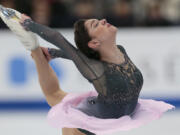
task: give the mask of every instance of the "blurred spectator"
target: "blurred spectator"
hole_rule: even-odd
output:
[[[90,18],[94,17],[94,10],[95,6],[93,2],[93,0],[78,0],[78,1],[74,3],[74,9],[73,7],[74,17],[76,17],[81,19],[84,18]]]
[[[94,0],[75,0],[72,7],[71,14],[69,17],[69,22],[72,27],[74,23],[74,22],[78,20],[79,19],[85,19],[94,18],[95,16],[96,6],[94,2]]]
[[[63,0],[51,0],[51,18],[50,27],[56,27],[54,28],[63,27],[72,27],[71,23],[70,25],[69,22],[69,16],[67,8],[68,7],[69,9],[70,7],[68,4],[67,7],[65,1],[64,3]]]
[[[32,10],[32,6],[31,3],[32,5],[32,0],[15,0],[16,5],[16,9],[22,13],[24,13],[28,15],[30,15]]]
[[[6,7],[11,8],[16,8],[15,1],[16,0],[0,0],[0,4]]]
[[[16,9],[15,0],[0,0],[0,4],[6,7]],[[3,29],[7,28],[7,27],[1,19],[0,20],[0,28]]]
[[[133,10],[132,4],[130,0],[119,0],[113,4],[110,11],[106,16],[106,18],[108,21],[109,22],[116,26],[132,26],[134,25],[134,21]]]
[[[0,0],[0,4],[1,4],[7,7],[13,8],[32,17],[36,22],[53,27],[58,28],[62,28],[73,27],[74,22],[80,19],[96,18],[99,19],[106,18],[108,22],[118,27],[124,27],[131,26],[129,27],[140,26],[173,26],[180,25],[180,0]],[[0,19],[0,28],[7,28],[4,23]]]
[[[50,24],[51,10],[51,4],[50,2],[52,1],[48,0],[32,0],[32,7],[33,9],[31,15],[32,19],[36,22],[41,24],[48,25]]]
[[[162,7],[164,17],[170,20],[175,24],[173,25],[177,25],[180,24],[180,0],[164,0],[163,7],[163,9]]]
[[[147,10],[147,14],[145,20],[145,25],[148,26],[169,26],[173,24],[170,22],[170,21],[163,17],[162,13],[161,12],[161,3],[159,2],[153,2],[153,3],[148,5]]]

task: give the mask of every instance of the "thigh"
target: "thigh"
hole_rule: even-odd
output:
[[[73,128],[63,128],[62,131],[62,135],[86,135],[78,130],[79,129]]]

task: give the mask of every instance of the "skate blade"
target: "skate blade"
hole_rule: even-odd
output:
[[[1,5],[0,6],[0,10],[4,16],[8,19],[12,19],[17,20],[19,21],[20,19],[13,10],[9,9],[6,8]]]

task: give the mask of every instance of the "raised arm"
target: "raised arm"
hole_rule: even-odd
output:
[[[37,34],[44,39],[49,42],[53,44],[64,52],[64,56],[67,58],[72,60],[75,64],[83,76],[91,82],[99,77],[102,73],[96,72],[96,68],[100,69],[99,68],[98,66],[102,67],[101,63],[99,63],[93,60],[89,59],[84,55],[69,42],[58,32],[52,29],[40,24],[34,22],[30,19],[26,19],[23,24],[23,25],[25,28],[26,29],[33,32]]]
[[[50,48],[46,48],[48,53],[52,59],[57,58],[62,58],[72,60],[70,59],[65,55],[64,51],[63,51],[60,49]]]
[[[31,52],[33,53],[31,54],[34,61],[35,62],[38,75],[40,85],[48,103],[51,106],[53,106],[60,102],[64,97],[67,93],[63,91],[60,87],[58,79],[55,73],[51,67],[48,63],[48,61],[43,53],[42,48],[40,49],[39,47]]]

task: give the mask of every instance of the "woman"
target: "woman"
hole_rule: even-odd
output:
[[[41,25],[34,22],[30,19],[26,19],[29,17],[22,16],[22,23],[26,30],[29,30],[40,35],[41,37],[59,47],[67,58],[72,60],[76,65],[79,70],[86,79],[93,84],[98,93],[98,97],[91,97],[89,106],[86,108],[78,108],[82,111],[89,115],[94,116],[100,118],[118,118],[123,115],[128,115],[132,113],[136,106],[140,91],[142,87],[143,82],[143,78],[141,73],[137,67],[133,64],[127,55],[126,52],[122,46],[117,46],[115,41],[116,37],[117,28],[107,23],[105,19],[101,20],[92,19],[86,20],[82,20],[78,21],[75,25],[75,40],[79,50],[72,46],[60,33]]]
[[[75,40],[78,50],[74,47],[59,33],[45,26],[33,22],[29,17],[22,15],[20,18],[20,22],[26,30],[33,32],[37,34],[60,49],[60,50],[49,49],[49,51],[43,49],[46,56],[51,55],[51,57],[57,57],[59,56],[73,61],[80,72],[89,82],[93,84],[98,94],[91,93],[83,94],[79,96],[65,93],[61,90],[57,84],[48,86],[49,91],[53,87],[55,96],[48,96],[49,93],[45,83],[48,81],[44,78],[52,78],[54,77],[45,75],[48,70],[47,65],[42,66],[44,62],[37,57],[44,57],[37,44],[31,49],[32,55],[35,60],[39,75],[41,87],[43,89],[48,101],[54,101],[50,105],[55,107],[50,111],[49,118],[52,123],[56,126],[59,127],[82,128],[86,130],[78,129],[82,132],[88,135],[95,133],[106,133],[115,130],[108,122],[113,123],[117,119],[124,120],[124,125],[130,123],[130,117],[133,119],[139,118],[137,114],[141,112],[143,115],[148,114],[150,103],[147,110],[144,102],[139,102],[140,105],[145,108],[138,109],[138,99],[143,83],[143,78],[139,69],[132,63],[125,50],[122,46],[116,44],[116,38],[117,28],[108,23],[105,19],[101,20],[94,19],[82,20],[78,21],[75,25]],[[143,119],[135,120],[138,122],[124,128],[120,122],[122,130],[130,129],[141,125],[147,121],[147,119],[144,120],[145,116]],[[173,107],[171,106],[165,105],[163,110],[153,110],[160,114]],[[151,119],[157,119],[156,115],[153,115],[151,110]],[[90,123],[84,125],[80,118]],[[19,33],[14,26],[15,33]],[[78,117],[79,121],[74,117]],[[54,79],[55,83],[58,80]],[[74,131],[80,132],[75,129]],[[10,24],[9,22],[9,27],[11,28]],[[43,71],[40,71],[42,67]],[[160,107],[160,104],[156,105]],[[130,115],[127,117],[124,115]],[[94,123],[96,125],[90,125]],[[108,125],[108,129],[105,127]],[[85,131],[87,130],[91,131],[92,132]],[[120,118],[121,116],[125,117]]]

